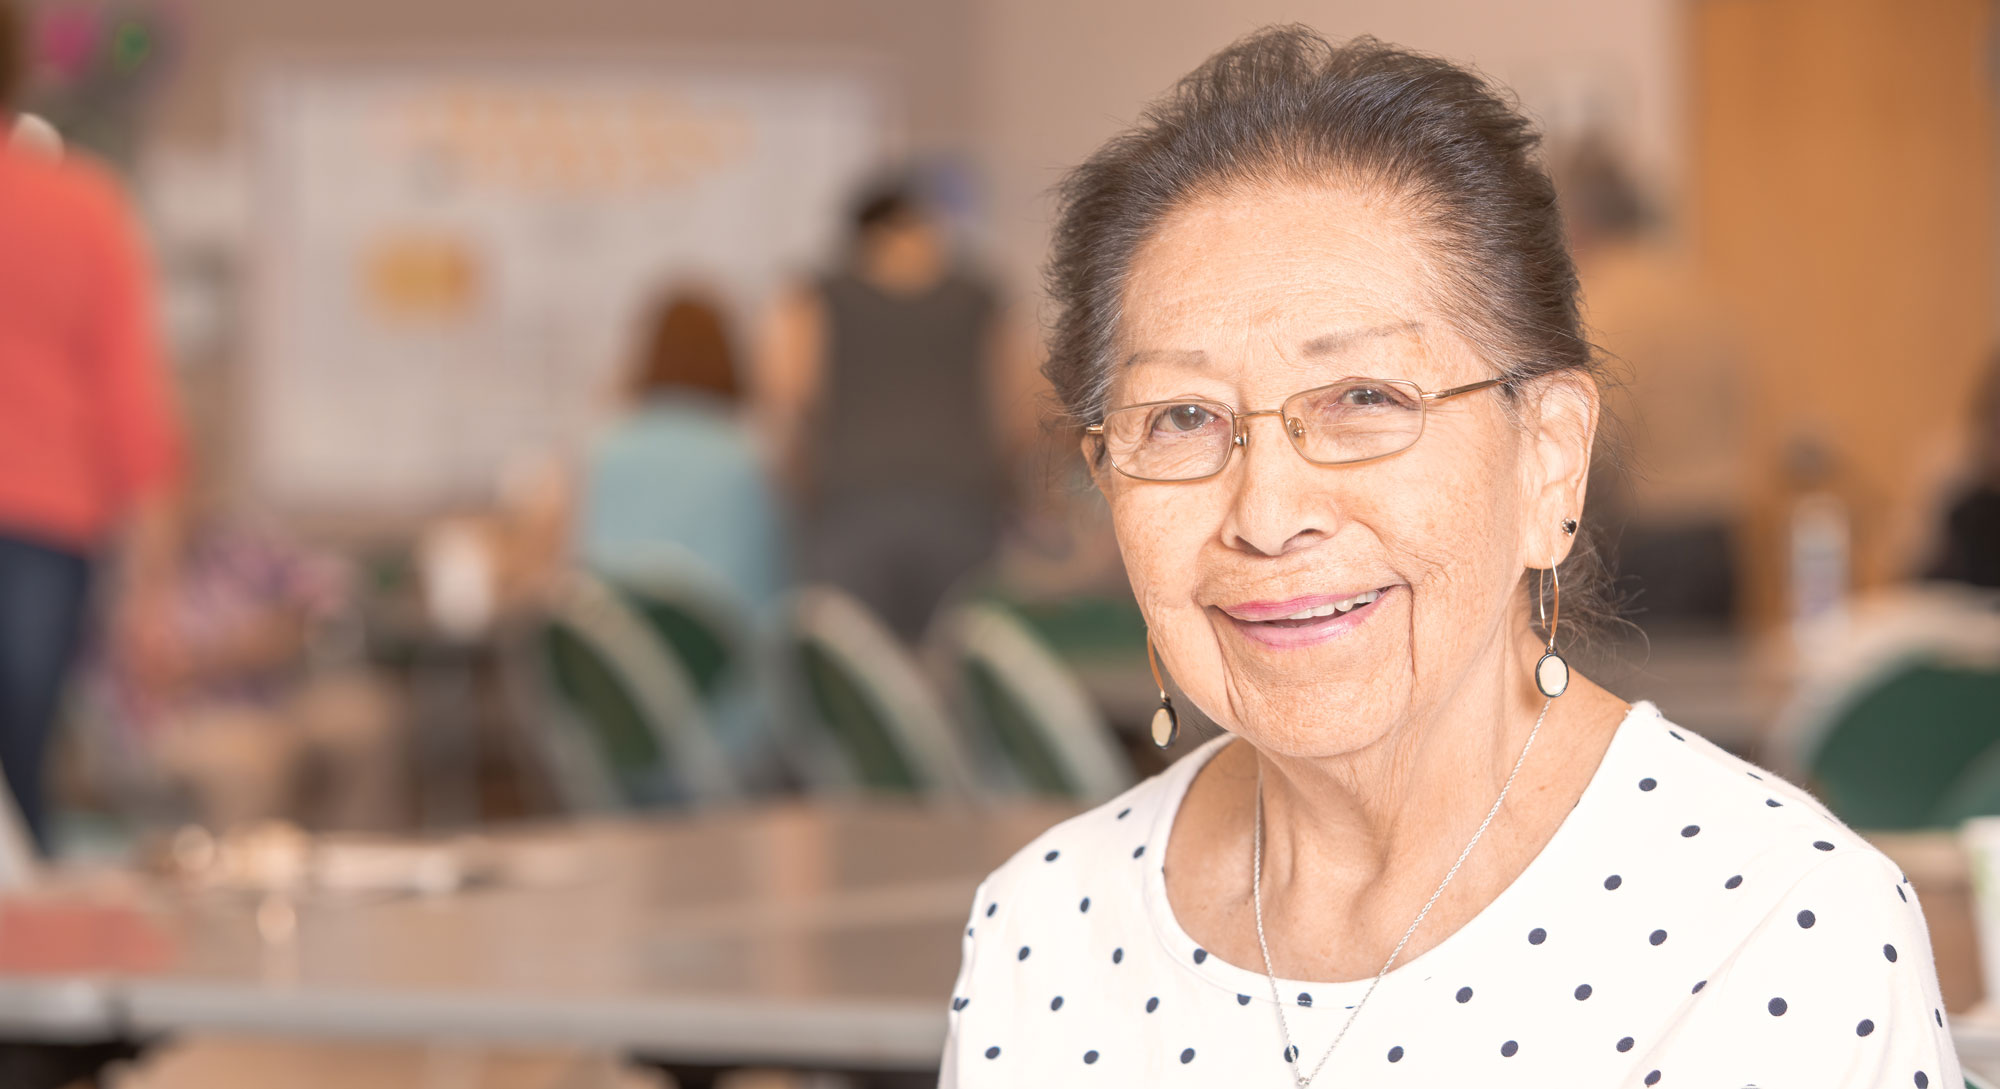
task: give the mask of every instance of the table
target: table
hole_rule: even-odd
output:
[[[0,977],[0,1036],[17,1043],[137,1040],[184,1031],[254,1032],[306,1037],[547,1043],[611,1049],[679,1068],[773,1065],[860,1072],[935,1071],[964,925],[978,878],[1072,809],[1036,804],[947,809],[892,802],[791,806],[677,820],[615,822],[508,832],[485,847],[507,879],[440,896],[184,892],[154,882],[127,887],[128,923],[149,929],[165,952],[149,964],[69,962]],[[46,913],[103,901],[105,894],[64,890],[61,877],[37,897]],[[0,926],[0,964],[31,959]]]

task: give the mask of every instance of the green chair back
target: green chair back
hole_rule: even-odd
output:
[[[558,692],[580,723],[589,729],[606,763],[619,778],[661,766],[666,756],[634,697],[617,672],[576,627],[556,619],[544,630],[543,651],[548,672]]]
[[[555,707],[550,729],[586,732],[608,776],[628,805],[707,804],[740,798],[741,788],[708,723],[691,680],[648,629],[646,623],[610,588],[586,576],[574,575],[541,632],[541,655]]]
[[[1952,664],[1914,660],[1891,670],[1848,702],[1828,730],[1809,764],[1810,779],[1825,804],[1847,824],[1872,831],[1931,827],[1955,808],[1992,804],[1979,797],[1987,788],[1974,781],[1955,793],[1958,782],[2000,739],[2000,673]]]
[[[968,659],[964,664],[962,679],[973,716],[985,724],[994,742],[1027,791],[1043,796],[1079,797],[1081,785],[1071,776],[1029,709],[1025,707],[988,662]]]
[[[1927,823],[1933,827],[1945,828],[1956,827],[1970,818],[2000,815],[2000,743],[1996,743],[1974,759],[1950,786],[1935,807]]]
[[[799,649],[801,667],[816,713],[849,761],[860,786],[872,792],[919,794],[923,785],[917,771],[896,742],[885,715],[852,674],[836,658],[817,645],[804,644]]]
[[[1003,760],[1015,789],[1089,802],[1107,799],[1130,787],[1135,779],[1129,759],[1097,708],[1063,660],[1015,610],[991,603],[971,603],[954,608],[941,619],[932,642],[939,656],[954,663],[968,723],[978,729],[987,747]]]
[[[846,785],[936,797],[972,798],[980,793],[959,731],[930,682],[904,646],[884,624],[851,596],[829,587],[813,586],[795,591],[787,614],[786,641],[806,698],[800,725],[817,728],[817,738],[807,737],[806,744],[829,740],[847,767]]]
[[[737,651],[717,627],[684,603],[649,594],[643,590],[624,587],[642,617],[682,663],[697,691],[705,699],[713,699],[720,693],[733,670],[739,666]]]

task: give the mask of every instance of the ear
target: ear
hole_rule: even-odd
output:
[[[1106,490],[1108,464],[1101,455],[1103,439],[1099,436],[1085,432],[1080,434],[1079,441],[1080,453],[1094,485],[1101,493]]]
[[[1582,519],[1594,439],[1601,409],[1600,392],[1587,374],[1568,370],[1535,382],[1529,412],[1531,450],[1524,461],[1526,506],[1529,520],[1523,531],[1521,565],[1538,569],[1568,556],[1575,538],[1561,529],[1564,519]]]

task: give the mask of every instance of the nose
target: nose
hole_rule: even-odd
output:
[[[1225,485],[1235,488],[1222,529],[1224,543],[1230,547],[1267,556],[1279,556],[1332,536],[1337,526],[1337,509],[1328,470],[1307,461],[1292,443],[1292,433],[1301,425],[1275,411],[1239,414],[1234,442],[1242,449],[1239,464],[1225,475]],[[1267,431],[1262,442],[1251,442],[1251,420],[1258,416],[1278,416],[1276,431]]]

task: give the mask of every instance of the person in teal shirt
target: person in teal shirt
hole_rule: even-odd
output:
[[[774,489],[758,439],[743,420],[735,360],[721,313],[707,302],[683,293],[668,300],[661,309],[648,345],[627,385],[630,413],[595,440],[588,452],[575,545],[582,565],[606,575],[694,566],[760,617],[772,610],[786,584],[785,543]]]

